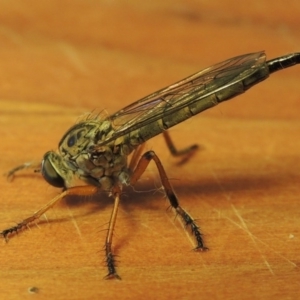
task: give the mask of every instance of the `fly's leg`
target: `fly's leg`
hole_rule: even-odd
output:
[[[174,144],[168,132],[167,131],[163,131],[163,136],[167,145],[168,148],[172,155],[176,157],[181,156],[188,156],[188,157],[194,153],[199,147],[197,144],[194,144],[188,147],[178,150],[177,149]]]
[[[29,226],[29,224],[37,220],[47,211],[51,208],[59,201],[65,197],[69,195],[89,195],[97,193],[98,188],[94,186],[80,186],[76,187],[73,187],[66,190],[52,199],[52,200],[42,207],[31,216],[25,219],[16,225],[0,232],[7,242],[9,236],[17,233],[21,230]],[[111,216],[107,235],[105,245],[106,262],[108,270],[108,274],[105,278],[109,279],[112,278],[121,279],[116,271],[114,256],[112,252],[112,241],[113,231],[115,226],[118,208],[120,200],[120,190],[114,193],[115,198],[114,207]]]
[[[27,162],[23,164],[16,167],[12,169],[6,173],[4,174],[8,177],[6,178],[11,181],[14,177],[16,172],[20,171],[21,170],[29,169],[33,169],[38,172],[39,171],[41,166],[41,162]]]
[[[119,203],[120,201],[120,191],[119,191],[114,194],[114,205],[112,213],[110,218],[108,230],[105,243],[105,247],[106,263],[108,269],[108,273],[105,277],[105,279],[121,279],[119,275],[118,275],[116,271],[115,260],[114,256],[112,252],[112,241],[113,233],[116,221]]]
[[[140,158],[144,148],[145,148],[145,143],[144,143],[140,145],[134,150],[133,154],[130,161],[129,166],[128,166],[130,170],[133,170],[136,166]]]
[[[16,225],[6,229],[1,232],[0,233],[5,239],[7,242],[9,236],[17,233],[21,230],[27,227],[31,223],[37,220],[47,211],[51,208],[59,201],[65,197],[69,195],[84,195],[91,194],[96,192],[97,188],[92,186],[80,186],[82,187],[77,187],[71,188],[62,192],[62,193],[53,198],[52,200],[42,207],[31,216],[25,219]]]
[[[181,218],[186,226],[190,227],[192,233],[196,241],[196,245],[195,250],[202,251],[209,250],[204,245],[201,232],[200,232],[199,228],[192,217],[180,206],[176,195],[171,185],[161,162],[157,156],[154,151],[149,151],[145,153],[140,159],[137,165],[132,174],[130,184],[134,185],[145,171],[147,167],[152,159],[155,163],[159,172],[160,178],[165,191],[167,197],[172,207]]]

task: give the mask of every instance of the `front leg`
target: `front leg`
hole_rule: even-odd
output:
[[[40,172],[41,166],[41,162],[26,162],[21,165],[17,166],[6,173],[3,175],[6,175],[8,180],[10,180],[10,181],[14,178],[15,174],[16,173],[22,170],[31,169],[35,170],[33,171],[36,172]]]
[[[38,210],[34,214],[20,222],[16,225],[6,229],[1,232],[0,233],[5,239],[7,242],[9,238],[9,236],[13,235],[17,233],[21,230],[28,227],[33,222],[38,220],[43,214],[51,208],[58,202],[65,197],[69,195],[88,195],[93,194],[97,192],[97,188],[93,186],[81,186],[77,187],[74,187],[64,191],[55,197],[49,202]]]

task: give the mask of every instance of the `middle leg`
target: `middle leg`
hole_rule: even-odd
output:
[[[137,182],[146,169],[151,160],[154,161],[159,172],[160,178],[165,191],[167,197],[170,203],[172,208],[174,208],[177,214],[181,217],[183,221],[186,226],[190,227],[192,234],[196,241],[196,245],[195,250],[204,251],[208,249],[204,244],[203,238],[199,228],[192,217],[179,205],[178,199],[172,187],[160,160],[154,151],[148,151],[144,153],[138,162],[136,168],[135,168],[131,177],[130,184],[133,185]]]

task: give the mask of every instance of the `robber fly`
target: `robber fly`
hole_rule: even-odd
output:
[[[141,99],[111,115],[104,118],[90,117],[79,122],[68,130],[59,143],[57,152],[50,151],[45,154],[39,166],[41,174],[47,182],[53,186],[63,189],[62,193],[32,215],[16,225],[2,231],[2,236],[7,240],[9,236],[19,231],[38,219],[50,208],[61,199],[68,195],[80,195],[96,193],[100,189],[106,191],[114,200],[114,205],[109,223],[107,235],[105,242],[105,254],[108,271],[106,278],[120,278],[116,270],[116,265],[112,249],[112,239],[122,187],[135,184],[143,174],[149,163],[152,159],[157,167],[163,188],[171,206],[181,218],[186,226],[190,228],[196,244],[195,250],[202,251],[207,250],[199,228],[193,218],[181,207],[159,158],[153,150],[142,153],[145,142],[156,135],[162,133],[170,150],[173,155],[188,155],[197,149],[196,144],[180,151],[176,150],[167,131],[171,127],[221,102],[232,98],[242,93],[254,85],[268,77],[271,73],[300,63],[300,53],[291,54],[267,61],[264,51],[238,56],[221,62]],[[16,171],[33,166],[29,162],[13,169],[7,174],[10,178]],[[78,185],[78,180],[82,181],[83,185]],[[132,154],[129,163],[127,157]]]

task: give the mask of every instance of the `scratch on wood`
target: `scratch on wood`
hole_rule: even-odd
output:
[[[272,275],[275,275],[273,270],[272,270],[271,266],[264,255],[263,254],[260,249],[255,240],[254,236],[250,231],[246,223],[239,212],[238,211],[232,203],[231,205],[232,209],[240,221],[242,228],[246,231],[253,243],[257,251],[258,251],[262,258],[265,264],[269,270]]]
[[[268,248],[274,253],[281,258],[286,261],[294,267],[298,267],[297,264],[296,264],[278,252],[276,251],[271,247],[260,239],[254,235],[252,233],[252,237]],[[247,230],[242,226],[230,218],[224,215],[222,216],[229,221],[234,225],[239,228],[245,231]]]
[[[73,224],[77,232],[81,239],[82,239],[82,234],[76,220],[73,215],[72,212],[68,206],[66,207],[68,207],[68,211],[71,218]]]
[[[19,46],[23,46],[24,48],[24,40],[21,35],[12,30],[12,29],[2,25],[0,28],[1,33],[8,37],[13,43]]]
[[[65,43],[61,42],[59,45],[62,51],[73,65],[74,67],[75,65],[76,69],[85,74],[89,74],[88,69],[84,63],[82,59],[81,60],[77,52],[74,47],[70,44]]]

